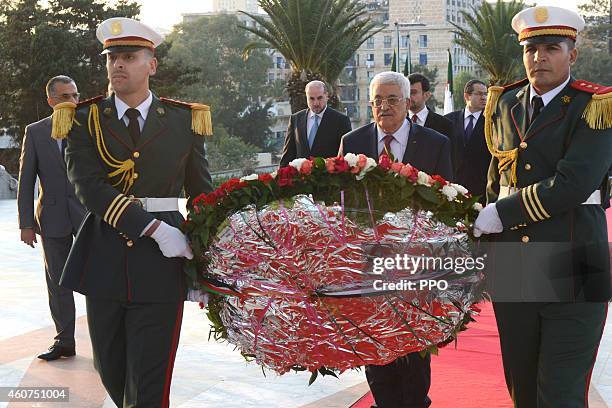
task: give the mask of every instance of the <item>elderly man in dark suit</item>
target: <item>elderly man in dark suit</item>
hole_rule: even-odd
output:
[[[451,121],[429,109],[426,104],[431,96],[431,85],[429,79],[420,73],[415,73],[408,76],[411,85],[410,94],[410,106],[408,115],[411,122],[434,130],[450,138],[452,133],[452,125]]]
[[[74,235],[85,214],[85,210],[75,196],[74,188],[68,180],[63,154],[66,144],[51,138],[51,117],[47,117],[26,127],[22,148],[19,177],[18,202],[19,225],[22,241],[32,247],[37,243],[36,234],[40,234],[43,248],[50,310],[57,332],[54,343],[47,352],[40,354],[38,358],[49,361],[75,355],[75,309],[72,291],[59,286],[60,277],[71,247]],[[49,80],[46,89],[48,104],[52,107],[61,102],[77,102],[79,96],[75,82],[67,76],[57,76]],[[40,181],[39,196],[36,211],[34,213],[34,191],[37,175]]]
[[[383,72],[376,75],[370,83],[371,104],[374,118],[374,122],[353,131],[343,137],[339,152],[342,155],[349,153],[362,154],[378,159],[383,152],[390,152],[394,158],[402,158],[402,163],[409,163],[420,170],[430,174],[437,174],[449,180],[453,177],[450,153],[450,142],[447,137],[435,131],[410,122],[406,118],[409,104],[410,81],[401,74],[393,72]],[[383,366],[367,365],[365,370],[369,385],[378,408],[412,407],[419,408],[426,408],[432,403],[427,394],[431,383],[430,354],[422,358],[419,353],[411,353]]]
[[[453,132],[449,136],[452,143],[452,156],[455,181],[468,189],[472,194],[481,196],[480,201],[483,205],[486,201],[485,194],[488,168],[491,160],[491,155],[487,147],[484,132],[484,118],[482,114],[487,99],[487,88],[483,82],[474,78],[466,83],[464,90],[464,99],[467,106],[463,109],[444,115],[453,122]]]
[[[280,164],[281,167],[286,165],[291,161],[297,158],[320,157],[334,157],[338,150],[342,136],[351,131],[351,123],[347,116],[327,106],[328,92],[325,83],[318,81],[311,81],[306,86],[305,90],[307,99],[308,108],[291,115]]]

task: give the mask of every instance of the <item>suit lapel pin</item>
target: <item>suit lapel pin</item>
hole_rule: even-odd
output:
[[[561,101],[564,105],[568,105],[571,101],[571,97],[567,95],[565,95],[561,97]]]
[[[158,107],[156,110],[159,116],[163,116],[165,115],[165,111],[163,107]]]
[[[110,116],[112,112],[112,108],[108,107],[104,109],[103,112],[105,116]]]

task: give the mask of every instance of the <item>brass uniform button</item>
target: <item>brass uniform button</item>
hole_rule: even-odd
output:
[[[131,246],[132,248],[134,244],[132,240],[128,240],[126,243],[127,246],[131,248]]]
[[[133,152],[133,157],[137,159],[138,158],[140,157],[140,153],[138,151],[134,151],[136,152]]]
[[[526,142],[522,141],[519,146],[520,148],[524,150],[525,149],[526,149],[528,145],[527,144]]]
[[[139,174],[135,172],[132,177],[134,178],[132,179],[137,179],[139,176]]]
[[[529,236],[526,235],[521,238],[521,239],[523,243],[528,243],[530,239]]]
[[[528,163],[526,165],[525,163],[524,169],[528,171],[531,170],[532,166]]]

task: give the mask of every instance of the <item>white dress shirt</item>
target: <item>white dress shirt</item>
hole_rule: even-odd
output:
[[[142,132],[150,107],[152,103],[152,94],[149,90],[149,96],[139,105],[135,108],[141,113],[138,119],[139,125],[141,132]],[[125,113],[130,107],[115,94],[115,102],[118,118],[119,120],[123,120],[127,127],[129,124],[129,119]]]
[[[314,120],[315,115],[319,117],[318,122],[319,127],[321,126],[321,122],[325,111],[327,109],[327,105],[321,112],[321,113],[316,114],[312,111],[310,109],[308,110],[307,123],[307,138],[310,134],[310,132],[315,122],[315,118]]]
[[[429,111],[426,105],[422,110],[417,113],[416,114],[418,119],[416,123],[417,124],[423,126],[424,126],[425,123],[427,119]],[[410,110],[409,111],[409,116],[411,121],[413,120],[412,119],[415,114],[416,113]]]
[[[464,108],[464,130],[466,129],[469,123],[469,116],[471,115],[474,117],[473,122],[473,127],[475,127],[476,123],[481,115],[482,111],[472,112],[470,112],[468,108]]]
[[[409,133],[410,129],[410,122],[405,118],[402,125],[397,131],[393,133],[394,139],[390,144],[391,152],[394,156],[395,160],[401,162],[404,156],[408,142]],[[386,134],[381,128],[377,126],[378,140],[378,152],[379,156],[383,152],[385,144],[384,143],[384,138]]]
[[[551,90],[542,95],[539,95],[541,98],[543,103],[543,107],[546,107],[549,102],[562,91],[569,82],[571,77],[568,77],[562,84]],[[533,113],[533,98],[538,94],[531,84],[529,90],[530,94],[529,108],[528,106],[529,112],[529,118],[531,118]]]

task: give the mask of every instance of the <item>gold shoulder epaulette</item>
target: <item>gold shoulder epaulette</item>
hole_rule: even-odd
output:
[[[577,80],[571,83],[571,87],[580,91],[586,92],[592,95],[591,99],[585,109],[582,116],[589,127],[593,129],[607,129],[612,128],[612,86],[604,86],[582,80]]]
[[[484,112],[484,126],[485,138],[488,149],[493,156],[498,159],[498,170],[500,174],[507,168],[511,167],[511,184],[516,185],[517,179],[516,174],[516,170],[518,154],[518,148],[505,151],[499,150],[493,142],[493,115],[497,107],[498,102],[502,94],[506,92],[521,86],[525,86],[528,82],[528,78],[503,86],[489,86],[487,100]]]
[[[210,106],[197,103],[189,103],[162,97],[160,101],[176,106],[192,109],[192,130],[197,134],[203,136],[212,136],[212,121],[210,109]]]
[[[105,97],[102,95],[82,101],[77,104],[70,102],[64,102],[54,105],[52,117],[52,131],[51,136],[55,139],[63,139],[67,136],[71,129],[74,121],[76,109],[82,106],[88,105],[96,102]]]

